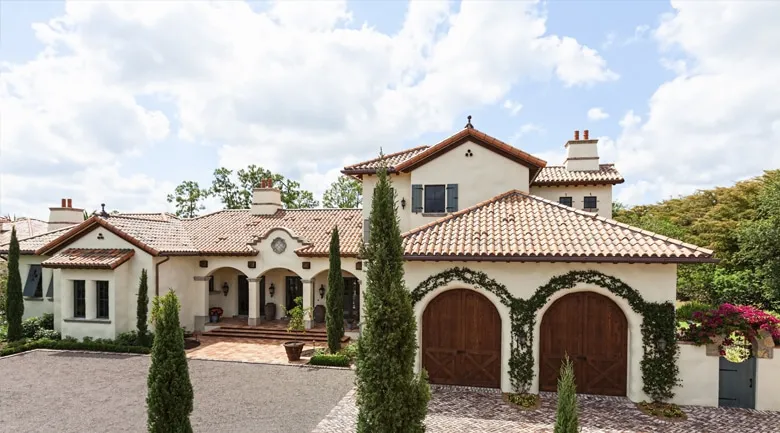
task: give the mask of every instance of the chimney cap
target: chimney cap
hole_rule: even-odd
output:
[[[574,133],[574,141],[579,140],[579,130],[575,130]]]
[[[583,139],[585,140],[589,140],[589,129],[588,131],[587,129],[583,131],[584,136]]]

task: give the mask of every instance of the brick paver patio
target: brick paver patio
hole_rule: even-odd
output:
[[[780,412],[765,412],[740,409],[693,407],[683,407],[688,419],[683,421],[665,421],[645,415],[636,408],[635,404],[624,398],[588,396],[578,396],[581,432],[603,432],[616,433],[620,432],[707,433],[734,433],[738,432],[767,433],[780,431]],[[555,394],[543,393],[541,408],[533,411],[523,411],[504,402],[500,393],[492,390],[480,390],[451,387],[432,386],[432,395],[426,425],[430,433],[552,432],[555,418]],[[351,433],[355,431],[356,410],[353,390],[349,392],[312,433]]]
[[[311,343],[306,344],[300,361],[291,362],[287,360],[286,352],[282,342],[273,340],[265,340],[222,337],[210,337],[200,336],[200,345],[187,351],[187,357],[191,359],[230,361],[271,364],[306,364],[310,357],[306,355],[306,351],[316,347]],[[317,343],[316,348],[325,347],[325,343]]]

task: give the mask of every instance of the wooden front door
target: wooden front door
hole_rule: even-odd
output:
[[[422,327],[422,363],[428,374],[431,383],[483,387],[499,388],[501,384],[501,320],[497,310],[490,300],[475,291],[464,289],[445,291],[430,302],[423,313]]]
[[[352,277],[344,277],[344,293],[343,297],[344,319],[348,321],[353,321],[357,322],[359,319],[360,304],[359,279]]]
[[[286,286],[286,308],[288,311],[292,310],[295,306],[295,298],[300,296],[301,298],[303,295],[303,289],[302,278],[295,276],[288,276],[285,278]]]
[[[238,315],[246,316],[249,312],[249,300],[248,281],[246,276],[240,275],[238,278]]]
[[[628,327],[626,318],[621,309],[607,297],[591,292],[579,292],[563,296],[554,302],[546,312],[542,320],[540,335],[540,390],[556,392],[561,363],[567,352],[574,365],[577,393],[626,396]]]
[[[259,291],[259,316],[265,318],[265,303],[266,305],[265,296],[266,289],[265,280],[265,276],[261,276],[260,280]]]

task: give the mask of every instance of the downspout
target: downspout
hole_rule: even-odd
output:
[[[155,296],[159,296],[159,266],[164,263],[170,260],[170,256],[166,256],[165,259],[159,262],[155,265]]]

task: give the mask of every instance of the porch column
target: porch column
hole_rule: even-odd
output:
[[[260,296],[260,278],[249,278],[248,280],[249,284],[254,283],[254,289],[249,288],[249,303],[248,326],[257,326],[260,322],[259,308]]]
[[[304,310],[309,308],[313,308],[314,295],[314,279],[309,280],[302,280],[303,288],[303,306]],[[305,317],[305,329],[312,329],[312,318],[312,316]]]
[[[194,320],[194,331],[205,331],[205,325],[209,320],[209,281],[211,277],[207,276],[194,276],[195,286],[195,292],[196,292],[194,309],[195,313]]]

